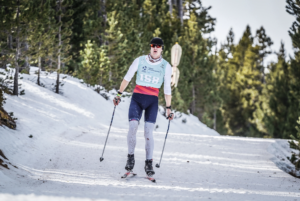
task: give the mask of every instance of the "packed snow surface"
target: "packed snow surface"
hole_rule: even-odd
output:
[[[171,122],[165,150],[160,168],[155,168],[157,184],[145,179],[144,165],[145,155],[143,129],[144,121],[140,122],[137,138],[135,157],[136,162],[134,170],[138,175],[132,178],[120,179],[125,172],[127,149],[128,112],[130,101],[130,97],[123,98],[121,103],[116,109],[112,126],[104,156],[104,160],[100,163],[99,159],[101,155],[114,108],[112,101],[114,91],[110,91],[110,99],[107,100],[77,79],[68,76],[63,80],[62,95],[55,94],[51,89],[56,78],[56,73],[50,74],[43,72],[41,80],[45,87],[36,86],[36,68],[31,68],[31,75],[22,75],[21,86],[25,90],[25,94],[19,97],[6,95],[7,101],[4,107],[8,112],[14,112],[14,116],[18,118],[16,131],[0,126],[0,148],[8,159],[0,158],[8,164],[9,170],[0,166],[0,201],[75,201],[128,200],[134,201],[145,200],[226,200],[231,201],[254,200],[274,201],[279,200],[300,200],[300,181],[283,171],[289,164],[285,157],[290,153],[287,142],[282,140],[221,136],[213,130],[204,125],[194,116],[184,114]],[[154,133],[155,142],[154,159],[153,165],[159,162],[167,128],[168,122],[163,115],[159,114],[157,120],[158,127]]]

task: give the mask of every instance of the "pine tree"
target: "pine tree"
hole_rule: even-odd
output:
[[[2,24],[3,26],[3,30],[7,36],[8,40],[6,48],[2,46],[2,53],[4,50],[4,54],[2,57],[3,60],[5,60],[5,63],[10,63],[12,68],[13,66],[15,69],[13,87],[13,94],[18,96],[19,92],[19,86],[18,82],[19,72],[20,66],[26,61],[25,59],[28,53],[24,47],[27,41],[28,31],[28,20],[25,15],[28,5],[28,1],[24,0],[24,1],[17,0],[15,1],[0,1],[1,9],[1,14],[0,14],[3,18]]]
[[[72,8],[74,11],[72,18],[74,21],[72,27],[72,33],[70,42],[72,46],[70,50],[70,54],[72,54],[72,60],[69,61],[68,68],[69,71],[76,71],[80,68],[81,62],[81,58],[80,53],[84,48],[88,40],[96,43],[99,47],[105,43],[105,39],[106,17],[105,0],[84,0],[86,1],[78,0],[73,0]]]
[[[111,71],[111,80],[114,85],[110,86],[117,88],[119,84],[122,80],[129,67],[132,63],[136,57],[140,56],[144,53],[142,48],[149,47],[146,42],[146,44],[142,44],[142,39],[141,32],[144,32],[141,28],[142,24],[140,14],[140,10],[141,6],[137,1],[131,2],[124,0],[119,1],[108,1],[106,9],[108,19],[107,20],[106,37],[108,44],[108,55],[112,63],[110,73]],[[129,85],[126,90],[131,91],[133,87],[132,85]]]
[[[221,104],[218,110],[217,116],[218,120],[217,125],[217,131],[221,134],[228,134],[228,130],[229,126],[228,124],[224,124],[225,121],[223,117],[227,114],[227,111],[222,108],[224,108],[223,104],[225,104],[230,98],[231,93],[228,92],[229,85],[235,77],[234,75],[234,71],[230,70],[229,68],[229,64],[228,60],[231,59],[235,48],[234,41],[234,37],[235,37],[234,33],[232,29],[231,28],[227,37],[227,41],[226,43],[221,45],[221,49],[218,52],[217,67],[216,71],[217,81],[218,85],[217,85],[220,98],[221,98]]]
[[[73,4],[72,0],[59,0],[56,2],[57,10],[57,14],[56,12],[57,18],[58,18],[56,28],[57,26],[58,33],[57,31],[58,38],[57,42],[58,46],[57,51],[57,77],[55,91],[57,93],[59,93],[60,79],[60,75],[61,69],[63,64],[67,63],[71,58],[71,55],[69,55],[70,46],[69,41],[70,43],[70,37],[72,33],[71,29],[70,29],[73,22],[73,19],[68,18],[73,15],[73,11],[70,6]]]
[[[15,37],[16,43],[16,52],[14,56],[15,71],[14,80],[14,86],[13,93],[14,95],[18,95],[18,80],[19,66],[20,52],[21,36],[22,38],[20,31],[21,33],[20,26],[21,26],[20,21],[20,2],[21,1],[17,0],[17,4],[16,19],[15,25],[16,27],[16,33]]]
[[[226,74],[223,80],[225,82],[225,86],[223,86],[223,92],[225,89],[226,93],[223,97],[224,101],[222,108],[222,112],[223,120],[225,124],[229,134],[235,134],[239,135],[243,134],[244,122],[244,118],[242,112],[242,105],[240,96],[242,88],[241,89],[242,81],[245,79],[240,79],[240,85],[238,81],[240,74],[236,73],[242,70],[241,66],[243,66],[245,61],[245,56],[248,48],[252,46],[253,42],[253,38],[251,35],[250,27],[248,25],[238,45],[230,49],[233,50],[226,55],[227,65],[222,65]],[[232,55],[229,57],[227,55]],[[229,48],[226,49],[229,50]]]
[[[31,30],[31,34],[29,35],[28,40],[30,45],[30,49],[31,57],[34,62],[37,61],[39,70],[38,71],[37,85],[41,85],[40,79],[40,75],[42,66],[42,58],[46,57],[47,54],[51,48],[52,43],[55,39],[55,34],[53,30],[49,28],[51,24],[51,16],[53,13],[51,7],[50,0],[45,0],[37,2],[36,1],[30,2],[29,8],[29,12],[32,16],[30,21],[29,26]]]
[[[0,36],[1,40],[0,41],[1,63],[1,67],[5,69],[9,59],[9,55],[13,50],[12,44],[13,42],[11,30],[12,27],[11,27],[13,19],[13,14],[14,14],[12,5],[11,4],[7,4],[4,0],[0,0],[0,18],[3,20],[0,20],[0,28],[1,26],[0,32]]]
[[[207,39],[203,38],[203,33],[209,32],[212,25],[213,27],[214,19],[209,16],[206,9],[201,6],[194,8],[190,3],[189,12],[190,14],[189,19],[185,20],[183,24],[183,29],[179,37],[179,43],[182,47],[182,57],[180,63],[181,68],[180,69],[181,76],[179,81],[178,90],[180,94],[185,103],[185,108],[179,108],[183,111],[187,111],[187,108],[193,114],[198,116],[201,120],[203,113],[206,109],[204,103],[207,97],[207,92],[212,90],[205,87],[207,82],[209,82],[209,76],[205,75],[213,75],[213,69],[215,65],[214,58],[212,55],[212,47],[216,42],[210,38]]]
[[[99,94],[100,92],[100,86],[105,86],[103,87],[109,86],[109,73],[110,67],[109,69],[110,63],[108,56],[107,58],[107,53],[105,47],[103,46],[99,48],[95,41],[93,44],[91,41],[88,41],[86,45],[84,50],[80,52],[83,61],[82,62],[82,66],[79,72],[79,76],[82,77],[85,82],[93,86],[97,86],[96,90]]]
[[[279,62],[270,64],[269,71],[270,71],[266,76],[265,80],[266,82],[263,87],[262,94],[260,97],[260,103],[257,108],[254,114],[257,128],[264,133],[269,137],[273,137],[277,138],[288,137],[288,133],[292,131],[288,128],[291,126],[287,124],[288,108],[290,107],[289,98],[289,85],[290,80],[289,75],[289,66],[286,61],[286,57],[285,53],[284,44],[282,43],[279,53],[277,53],[278,61]]]
[[[288,99],[289,99],[289,104],[287,120],[286,121],[289,125],[293,132],[289,132],[291,133],[295,133],[295,126],[294,119],[298,118],[299,115],[300,117],[300,107],[299,103],[300,97],[300,1],[298,0],[287,0],[288,5],[287,8],[287,12],[292,15],[296,17],[296,21],[295,21],[290,29],[289,34],[292,40],[292,41],[294,48],[294,53],[295,55],[293,60],[293,58],[289,59],[291,60],[289,74],[289,87],[290,87]]]
[[[293,153],[290,159],[291,163],[295,164],[296,170],[300,170],[300,116],[297,122],[298,124],[299,125],[295,127],[297,131],[296,135],[294,136],[295,135],[290,135],[290,136],[292,140],[290,141],[288,141],[290,145],[291,148],[297,150],[299,154]]]
[[[105,38],[104,33],[106,26],[106,16],[105,1],[103,0],[89,0],[88,2],[87,0],[86,10],[84,13],[82,29],[85,40],[90,40],[96,43],[99,47],[105,44]]]
[[[256,38],[258,39],[258,43],[257,46],[259,49],[259,57],[257,67],[260,71],[263,76],[261,81],[264,83],[265,71],[264,63],[264,59],[267,55],[272,53],[270,49],[270,48],[273,44],[273,43],[270,37],[267,36],[266,33],[265,29],[262,26],[260,29],[256,31]]]
[[[234,47],[230,44],[228,44],[225,53],[225,49],[220,52],[225,59],[225,65],[221,66],[223,73],[227,75],[220,78],[226,83],[221,85],[223,87],[227,94],[222,93],[222,99],[224,100],[221,111],[222,111],[222,117],[229,134],[248,136],[260,136],[261,134],[257,129],[255,125],[255,120],[254,113],[260,103],[259,98],[262,92],[262,87],[264,71],[263,60],[269,52],[268,49],[272,42],[270,38],[265,34],[265,30],[261,27],[257,32],[256,38],[258,39],[258,44],[254,44],[254,39],[252,36],[251,31],[249,26],[247,26],[242,38],[239,42],[239,44]],[[229,58],[231,54],[233,58]]]

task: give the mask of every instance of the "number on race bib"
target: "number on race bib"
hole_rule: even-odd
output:
[[[158,84],[159,80],[159,77],[153,77],[152,82],[152,83],[157,84]]]
[[[140,79],[142,81],[148,82],[152,82],[153,84],[158,84],[159,82],[159,77],[154,77],[153,75],[153,77],[150,75],[145,75],[145,79],[144,80],[144,76],[142,73]],[[151,80],[152,78],[152,81]]]
[[[149,75],[145,75],[145,82],[151,82],[151,77],[153,77]]]

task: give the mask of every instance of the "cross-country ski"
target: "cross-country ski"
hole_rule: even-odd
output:
[[[137,174],[130,171],[128,172],[127,172],[120,178],[124,179],[129,177],[128,176],[132,175],[131,176],[133,177],[137,175]]]
[[[149,181],[150,181],[154,183],[156,183],[156,179],[152,177],[154,176],[150,174],[146,177]]]

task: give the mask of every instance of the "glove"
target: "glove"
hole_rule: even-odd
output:
[[[167,119],[172,120],[173,120],[174,116],[174,115],[171,111],[171,109],[167,109],[166,114],[167,112]]]
[[[120,96],[116,96],[113,100],[114,105],[117,106],[121,101],[121,97]]]

